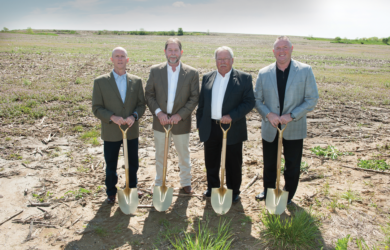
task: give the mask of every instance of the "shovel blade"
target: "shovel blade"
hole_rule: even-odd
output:
[[[275,214],[279,215],[283,213],[285,210],[287,206],[288,197],[288,193],[289,192],[278,189],[279,190],[268,188],[267,191],[266,203],[266,207],[270,214]]]
[[[120,208],[124,214],[133,214],[136,210],[138,206],[139,200],[138,195],[137,188],[126,188],[123,190],[118,188],[117,193],[118,199],[118,203]]]
[[[165,211],[171,206],[173,194],[173,188],[169,188],[161,186],[155,186],[153,192],[153,204],[156,210],[161,212],[164,211]]]
[[[214,210],[217,214],[222,214],[220,215],[226,214],[229,210],[232,204],[232,198],[233,194],[231,189],[227,189],[222,187],[220,188],[212,188],[211,197],[211,203]]]

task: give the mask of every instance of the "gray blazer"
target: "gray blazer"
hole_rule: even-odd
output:
[[[282,114],[292,113],[295,118],[288,126],[283,134],[284,139],[289,140],[294,140],[306,138],[307,132],[306,114],[314,109],[319,98],[317,86],[312,70],[311,66],[291,59],[291,64],[285,93],[284,106]],[[273,127],[266,117],[267,114],[271,112],[280,115],[280,108],[276,75],[276,62],[266,67],[262,68],[259,72],[255,88],[255,93],[256,103],[255,107],[262,117],[262,127],[261,131],[263,139],[271,143],[275,138],[277,131],[277,129]],[[283,124],[281,128],[285,128]]]

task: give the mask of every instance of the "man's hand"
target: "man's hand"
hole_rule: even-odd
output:
[[[291,118],[291,114],[289,113],[287,114],[285,114],[280,117],[280,123],[285,125],[286,124],[292,121],[293,119]]]
[[[127,117],[125,121],[128,126],[130,127],[134,124],[135,120],[134,116],[131,116]]]
[[[178,124],[179,121],[182,120],[181,116],[179,114],[175,114],[171,116],[168,122],[171,124]]]
[[[110,118],[111,121],[118,125],[125,125],[126,123],[126,122],[122,117],[118,116],[112,115]]]
[[[223,124],[227,124],[231,123],[232,119],[230,116],[231,115],[224,115],[220,120],[221,123]]]
[[[157,114],[157,116],[159,120],[161,125],[163,126],[167,124],[169,124],[169,122],[168,115],[161,111]]]
[[[271,113],[268,114],[266,118],[268,119],[272,126],[276,128],[280,122],[280,117],[276,114],[271,112]]]

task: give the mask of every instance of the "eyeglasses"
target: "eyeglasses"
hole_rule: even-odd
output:
[[[233,58],[221,58],[216,60],[219,62],[225,62],[230,60]]]

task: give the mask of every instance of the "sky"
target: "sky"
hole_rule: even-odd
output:
[[[115,1],[99,0],[33,0],[15,0],[13,1],[3,1],[0,5],[0,29],[25,29],[29,27],[36,29],[100,30],[132,30],[161,31],[177,30],[180,26],[184,31],[192,31],[230,33],[307,36],[333,38],[337,36],[350,39],[375,36],[381,38],[390,36],[390,0],[274,0],[195,0],[119,0]]]

